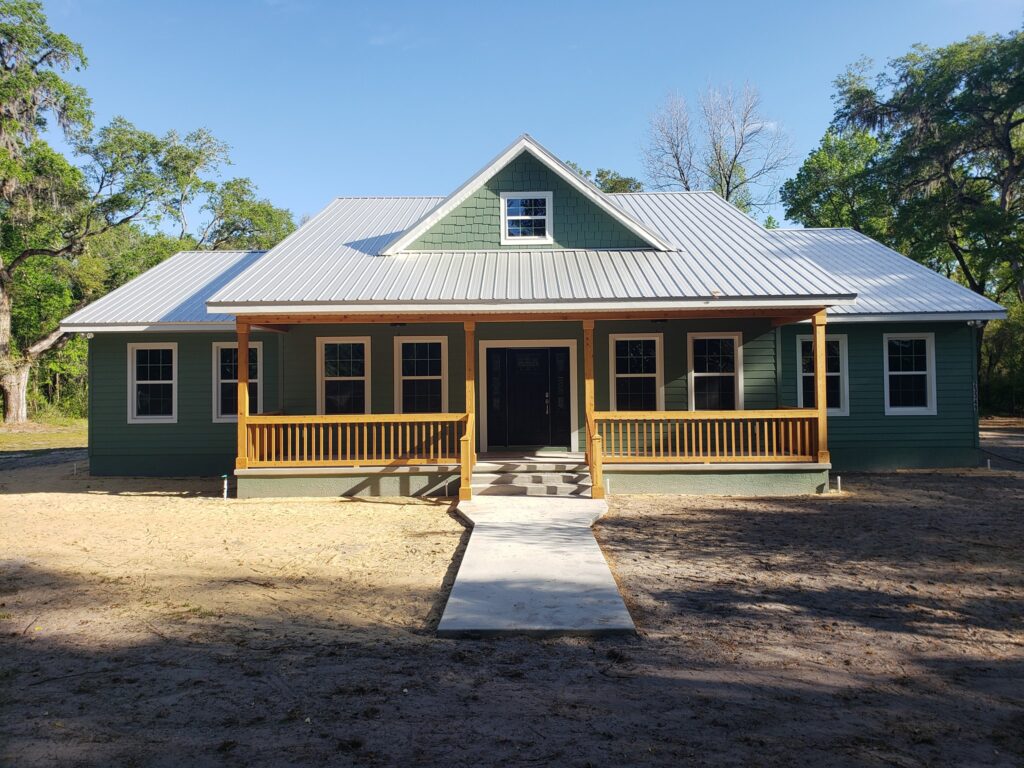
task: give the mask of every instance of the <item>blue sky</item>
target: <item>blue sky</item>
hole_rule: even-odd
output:
[[[650,114],[672,89],[691,99],[707,84],[751,82],[761,90],[766,115],[785,127],[800,160],[816,145],[831,117],[832,80],[861,55],[881,61],[903,54],[916,42],[940,46],[974,33],[1007,32],[1024,22],[1024,0],[861,0],[802,2],[458,2],[329,2],[325,0],[169,0],[159,3],[134,0],[52,0],[45,4],[52,26],[84,44],[90,64],[77,78],[90,91],[99,122],[119,114],[154,132],[205,126],[231,146],[234,164],[227,174],[252,177],[264,195],[300,216],[317,212],[334,196],[358,194],[447,194],[516,136],[528,131],[562,158],[642,177],[640,150]]]

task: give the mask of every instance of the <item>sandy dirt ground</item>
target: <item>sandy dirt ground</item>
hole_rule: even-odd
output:
[[[1024,750],[1024,472],[975,470],[844,476],[844,496],[765,500],[618,496],[596,531],[640,631],[636,639],[534,639],[441,640],[431,636],[467,534],[444,503],[220,500],[216,482],[96,479],[64,463],[0,471],[0,766],[548,765],[575,766],[687,765],[772,766],[1022,766]]]

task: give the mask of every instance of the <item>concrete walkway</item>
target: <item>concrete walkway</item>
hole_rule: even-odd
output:
[[[635,627],[590,527],[608,508],[603,499],[507,497],[480,497],[460,504],[458,510],[474,527],[438,629],[439,636],[515,634],[553,635],[560,634],[594,635],[635,632]]]

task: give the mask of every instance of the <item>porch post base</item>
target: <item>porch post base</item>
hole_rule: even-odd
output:
[[[472,500],[472,489],[470,488],[460,487],[459,492],[459,501],[468,501]]]
[[[830,452],[826,450],[822,451],[818,451],[817,456],[817,463],[831,463]]]

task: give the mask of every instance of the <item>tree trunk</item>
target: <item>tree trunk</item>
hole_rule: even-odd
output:
[[[19,361],[18,363],[4,366],[4,371],[0,378],[0,389],[3,393],[4,399],[4,424],[16,424],[28,421],[27,406],[27,393],[30,373],[32,365],[29,361]]]

